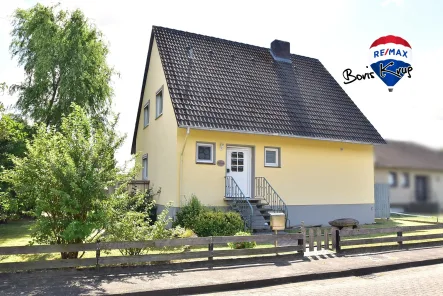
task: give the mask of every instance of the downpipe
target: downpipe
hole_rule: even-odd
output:
[[[179,186],[179,197],[178,204],[177,204],[180,208],[181,204],[181,200],[183,195],[183,184],[182,186],[183,178],[183,156],[185,149],[188,137],[190,133],[190,129],[191,128],[187,127],[186,135],[184,141],[180,156],[180,167]]]

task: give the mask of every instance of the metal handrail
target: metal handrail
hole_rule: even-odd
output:
[[[253,207],[249,200],[244,194],[232,176],[225,176],[225,198],[230,198],[234,201],[231,204],[232,207],[236,206],[239,210],[240,214],[245,221],[245,224],[249,224],[248,226],[252,231],[252,227]],[[246,223],[246,219],[249,213],[246,213],[246,209],[249,209],[250,213],[249,214],[249,223]]]
[[[255,198],[262,198],[266,201],[273,211],[278,212],[284,212],[286,221],[286,227],[289,220],[288,217],[288,212],[287,205],[275,190],[265,177],[255,177]]]

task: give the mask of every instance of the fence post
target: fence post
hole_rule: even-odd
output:
[[[336,229],[335,236],[336,252],[339,253],[341,252],[340,239],[340,230],[338,229]]]
[[[325,229],[324,230],[324,248],[325,250],[329,250],[329,229],[327,228]]]
[[[208,251],[210,252],[210,256],[208,257],[208,261],[213,261],[213,238],[211,235],[210,240],[210,242],[208,246]]]
[[[330,249],[335,250],[336,250],[336,245],[335,241],[336,235],[335,233],[336,227],[332,227],[331,230],[331,235],[330,239],[331,239],[332,248]]]
[[[316,231],[317,239],[317,251],[320,251],[322,248],[322,230],[319,226],[319,228],[317,228],[317,233]]]
[[[311,228],[309,228],[309,250],[310,252],[314,251],[314,230],[311,226]]]
[[[402,232],[400,231],[401,232],[397,232],[397,237],[402,237]],[[398,245],[401,246],[403,245],[403,242],[402,241],[398,241]]]
[[[302,250],[301,250],[297,252],[303,256],[306,248],[306,230],[304,226],[303,221],[302,223],[301,232],[303,236],[301,240],[300,238],[298,241],[298,245],[301,246],[302,246]]]
[[[100,240],[97,240],[96,247],[96,268],[97,270],[101,267],[99,265],[100,253]]]

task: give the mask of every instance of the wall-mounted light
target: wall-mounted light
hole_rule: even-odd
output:
[[[220,150],[223,150],[224,144],[225,143],[220,143]]]

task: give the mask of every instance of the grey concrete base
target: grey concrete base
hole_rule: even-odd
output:
[[[179,209],[179,207],[170,207],[169,210],[169,217],[170,215],[173,219],[174,218],[176,214]],[[165,209],[165,205],[162,205],[158,204],[157,207],[157,215],[158,215]]]
[[[374,222],[375,215],[374,204],[343,204],[337,205],[331,204],[329,205],[288,205],[288,213],[291,226],[299,226],[303,220],[304,225],[318,225],[329,226],[328,222],[335,219],[344,218],[353,218],[357,220],[362,224],[369,224]],[[169,212],[169,216],[174,219],[177,212],[180,208],[178,207],[170,207]],[[209,207],[224,211],[229,210],[229,206],[223,207],[224,206],[213,207],[209,206]],[[157,214],[160,214],[165,207],[164,205],[157,205]]]
[[[177,212],[179,209],[179,207],[170,207],[169,210],[169,214],[168,216],[172,218],[174,221]],[[157,215],[161,215],[160,214],[165,208],[165,206],[163,205],[157,204]],[[168,228],[172,227],[172,223],[169,223],[168,226]]]
[[[328,205],[288,205],[288,214],[291,226],[301,225],[302,220],[305,225],[318,225],[329,226],[329,221],[341,218],[353,218],[359,221],[360,224],[366,224],[373,223],[375,215],[374,204],[343,204],[337,205],[332,204]]]

